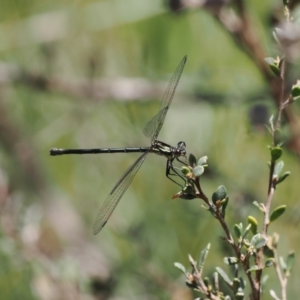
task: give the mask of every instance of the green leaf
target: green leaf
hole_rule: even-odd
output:
[[[218,292],[219,290],[219,276],[218,272],[214,272],[212,277],[213,289]]]
[[[298,80],[297,80],[296,84],[292,86],[292,89],[291,94],[294,99],[294,100],[299,99],[300,93],[300,81]]]
[[[267,258],[273,258],[274,256],[274,252],[272,248],[271,248],[272,246],[267,243],[267,244],[264,248],[263,250],[264,254]],[[271,243],[272,241],[272,236],[271,238]]]
[[[206,156],[201,157],[198,161],[197,164],[198,165],[202,165],[200,166],[205,165],[207,164],[208,157]]]
[[[225,257],[223,260],[225,264],[230,265],[236,265],[234,264],[238,263],[238,259],[235,257]]]
[[[185,175],[185,176],[191,172],[191,171],[188,167],[184,166],[181,168],[181,173],[182,171],[183,175]]]
[[[275,161],[279,159],[282,155],[282,149],[279,147],[274,147],[272,148],[271,149],[271,157],[272,161]]]
[[[196,263],[190,254],[188,255],[189,261],[192,267],[193,267],[197,264]]]
[[[231,287],[232,285],[232,283],[228,276],[225,272],[224,270],[219,267],[216,267],[216,269],[218,273],[227,284]]]
[[[227,197],[221,201],[222,209],[222,215],[225,220],[225,218],[226,208],[228,204],[229,200],[229,197]]]
[[[272,222],[276,220],[278,218],[284,213],[286,209],[286,205],[281,205],[274,209],[270,216],[270,222]]]
[[[277,37],[276,41],[277,41],[279,45],[281,45],[280,41],[278,37],[280,36],[284,36],[285,34],[283,30],[281,28],[277,27],[276,27],[273,32]]]
[[[265,62],[270,65],[270,64],[274,64],[275,63],[275,59],[272,57],[266,57],[268,58],[264,58]]]
[[[284,257],[279,257],[279,261],[281,268],[285,273],[287,269],[287,265],[283,258]]]
[[[268,258],[265,263],[265,267],[271,267],[274,263],[275,259],[273,258]]]
[[[243,227],[242,223],[238,224],[235,224],[234,227],[234,232],[237,238],[238,238],[239,240],[242,235]]]
[[[193,168],[193,175],[197,178],[201,176],[204,172],[204,167],[200,165],[199,165]]]
[[[211,246],[210,242],[201,252],[199,258],[198,264],[199,272],[202,273],[204,266],[206,260],[210,249],[210,244]]]
[[[258,208],[259,208],[260,211],[265,212],[265,207],[263,203],[259,203],[256,201],[254,201],[253,204],[254,205]]]
[[[278,66],[278,60],[273,59],[275,58],[269,57],[264,59],[269,66],[272,71],[276,76],[280,76],[280,68]]]
[[[275,232],[274,232],[271,238],[271,244],[272,248],[277,248],[279,241],[280,235]]]
[[[262,277],[261,282],[261,286],[264,291],[264,288],[266,285],[269,278],[269,275],[266,274]]]
[[[210,283],[209,282],[209,278],[207,277],[206,276],[203,280],[204,283],[206,287],[209,287]]]
[[[277,185],[285,180],[290,174],[290,172],[288,171],[286,172],[278,178],[276,185]]]
[[[258,224],[257,220],[252,216],[248,216],[248,224],[251,224],[251,230],[254,235],[257,234],[257,230]]]
[[[213,192],[212,199],[212,200],[215,205],[218,200],[220,200],[220,201],[226,198],[227,192],[225,186],[221,185],[221,187],[220,185],[214,193]]]
[[[235,300],[243,300],[245,295],[244,292],[239,291],[239,292],[235,294]]]
[[[246,239],[249,233],[251,228],[251,224],[248,224],[242,237],[243,240]]]
[[[279,161],[275,166],[274,170],[273,177],[278,177],[282,170],[284,166],[284,162],[283,161]]]
[[[259,270],[259,267],[256,265],[255,265],[251,267],[246,271],[247,273],[252,272]]]
[[[256,250],[261,248],[265,246],[268,240],[268,239],[261,234],[257,234],[254,236],[253,237],[251,241],[251,247],[255,248]]]
[[[194,289],[196,288],[195,283],[195,282],[191,280],[195,279],[192,277],[190,278],[188,278],[185,282],[185,283],[189,288]]]
[[[176,197],[173,196],[173,198],[179,198],[185,200],[191,200],[195,198],[196,198],[195,191],[195,189],[193,185],[189,184],[185,186],[182,191],[180,191],[177,195],[176,193]]]
[[[294,265],[295,258],[295,254],[294,251],[291,251],[288,255],[287,259],[287,263],[286,274],[285,274],[287,277],[290,276],[291,271]]]
[[[234,293],[236,293],[240,287],[240,282],[239,278],[234,278],[233,283],[233,289]]]
[[[278,45],[280,45],[280,42],[278,38],[277,34],[275,30],[273,30],[272,34],[274,38]]]
[[[197,161],[196,157],[192,154],[190,154],[189,157],[188,161],[189,159],[189,165],[192,167],[196,166]]]
[[[175,261],[174,266],[179,269],[185,274],[186,274],[186,268],[180,263],[176,262]]]
[[[276,294],[274,290],[270,290],[270,294],[273,299],[276,300],[280,300],[280,299]]]

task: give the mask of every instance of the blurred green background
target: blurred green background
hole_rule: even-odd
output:
[[[210,196],[220,184],[226,185],[230,199],[227,216],[230,229],[235,223],[246,222],[247,215],[254,215],[262,225],[262,215],[252,206],[252,201],[265,202],[268,182],[268,166],[270,137],[265,127],[270,116],[277,113],[268,84],[251,55],[223,28],[213,12],[202,7],[185,7],[179,12],[174,10],[175,1],[108,0],[104,1],[38,1],[32,0],[14,1],[2,0],[0,14],[0,191],[1,215],[0,248],[0,283],[1,299],[190,299],[196,297],[184,284],[184,279],[172,263],[178,261],[188,266],[188,253],[195,258],[208,243],[212,244],[205,272],[210,276],[217,265],[229,272],[222,259],[231,252],[220,237],[224,235],[218,223],[202,208],[200,200],[188,201],[170,199],[180,189],[165,177],[166,159],[150,154],[103,231],[97,236],[92,236],[92,225],[102,202],[123,173],[137,158],[138,154],[50,157],[49,148],[79,148],[149,146],[149,141],[142,132],[145,125],[158,110],[160,99],[174,70],[184,55],[188,55],[187,63],[159,139],[175,146],[178,141],[185,140],[188,152],[198,157],[208,155],[209,167],[202,179],[203,190]],[[287,203],[288,209],[284,216],[270,227],[269,233],[277,232],[281,235],[280,254],[286,256],[290,248],[299,253],[299,159],[287,148],[284,154],[285,167],[292,175],[276,191],[272,207]],[[247,2],[247,12],[251,19],[254,32],[267,56],[277,55],[277,49],[272,37],[273,15],[282,9],[280,1],[256,1]],[[271,287],[279,294],[278,282],[271,267],[265,271],[270,276],[263,299],[271,299],[268,291]],[[298,274],[296,266],[289,282],[288,292],[290,299],[295,299],[298,288]],[[299,58],[291,69],[294,81],[299,73]]]

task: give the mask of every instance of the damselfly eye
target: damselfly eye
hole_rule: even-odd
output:
[[[184,149],[186,148],[186,143],[182,141],[180,141],[179,143],[178,141],[177,148]]]

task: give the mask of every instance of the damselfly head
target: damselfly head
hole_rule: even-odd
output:
[[[186,143],[182,141],[180,141],[179,143],[178,141],[177,147],[177,151],[180,155],[181,156],[186,156]]]

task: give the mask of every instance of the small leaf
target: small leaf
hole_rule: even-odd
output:
[[[203,280],[206,287],[209,287],[210,283],[209,282],[209,278],[207,277],[205,277],[204,280]]]
[[[214,272],[212,277],[213,285],[214,290],[218,292],[219,290],[219,276],[218,272]]]
[[[233,291],[236,293],[240,287],[240,282],[239,278],[234,278],[233,283]]]
[[[287,263],[286,274],[287,277],[290,276],[290,273],[294,265],[295,258],[295,254],[292,250],[288,255],[287,259]]]
[[[258,208],[259,208],[260,211],[265,212],[265,208],[263,203],[259,203],[256,201],[254,201],[253,204],[254,205]]]
[[[232,286],[232,283],[228,276],[225,272],[224,270],[219,267],[216,267],[216,269],[218,273],[226,283],[230,286]]]
[[[277,185],[285,180],[290,174],[290,172],[288,171],[286,172],[278,178],[276,185]]]
[[[275,231],[272,236],[271,243],[272,241],[271,246],[273,248],[277,248],[280,236]]]
[[[253,266],[246,271],[247,273],[259,270],[259,267],[256,265]]]
[[[189,157],[188,161],[189,159],[189,165],[192,167],[196,166],[197,161],[196,157],[192,154],[190,154]]]
[[[177,198],[179,197],[180,199],[187,200],[191,200],[195,198],[196,198],[195,191],[195,189],[193,185],[189,184],[185,186],[182,191],[181,191],[175,195],[173,195],[172,199]]]
[[[298,79],[296,83],[296,84],[292,86],[292,89],[291,94],[294,100],[298,100],[300,96],[300,82]]]
[[[286,209],[286,205],[281,205],[274,209],[270,216],[270,222],[272,222],[276,220],[278,218],[284,213]]]
[[[190,254],[188,255],[189,261],[192,267],[193,267],[197,264],[196,263]]]
[[[257,234],[257,230],[258,224],[257,220],[252,216],[248,216],[248,223],[251,224],[251,230],[254,235]]]
[[[264,59],[265,61],[269,66],[272,71],[276,76],[280,76],[280,71],[279,64],[280,60],[278,56],[276,59],[275,59],[271,57],[268,57]]]
[[[265,267],[271,267],[274,263],[275,259],[273,258],[268,258],[265,263]]]
[[[284,272],[287,270],[287,265],[283,258],[284,257],[279,257],[279,262],[281,267]]]
[[[264,288],[266,285],[269,278],[269,275],[266,274],[262,277],[261,282],[261,286],[263,289],[264,291]]]
[[[275,59],[272,57],[266,57],[268,58],[264,58],[265,62],[270,65],[270,64],[274,64],[275,63]]]
[[[274,147],[272,148],[271,149],[271,155],[272,161],[275,161],[279,159],[282,155],[282,149],[279,147]]]
[[[191,281],[187,280],[186,279],[185,283],[189,288],[194,289],[196,288],[195,283]]]
[[[242,236],[242,232],[243,228],[242,223],[238,224],[235,224],[234,227],[234,232],[236,236],[238,239]]]
[[[277,37],[277,39],[280,46],[280,42],[279,38],[280,36],[284,36],[285,35],[283,30],[281,28],[277,27],[276,27],[273,32],[274,32],[274,33]]]
[[[200,165],[199,165],[195,167],[194,166],[192,173],[193,171],[193,173],[196,178],[201,176],[204,172],[204,167]]]
[[[174,266],[179,269],[185,274],[186,274],[186,268],[180,263],[176,262],[175,261]]]
[[[241,277],[239,278],[240,284],[240,288],[244,290],[246,287],[246,281]]]
[[[283,161],[279,161],[275,166],[274,170],[273,177],[278,177],[282,170],[284,166],[284,162]]]
[[[203,249],[200,254],[198,264],[199,272],[202,273],[206,259],[208,255],[210,248],[210,243],[206,246],[207,247]]]
[[[235,294],[235,300],[243,300],[245,295],[244,292],[240,291],[239,292]]]
[[[273,299],[276,300],[280,300],[279,296],[278,298],[277,296],[275,292],[276,291],[270,290],[270,294]]]
[[[269,240],[261,234],[257,234],[254,236],[253,237],[251,241],[251,246],[256,249],[256,250],[261,248],[266,245],[267,241]]]
[[[226,208],[228,204],[229,200],[229,197],[227,197],[221,201],[222,209],[222,215],[225,220],[225,218]]]
[[[184,166],[181,168],[181,173],[182,171],[183,175],[186,175],[190,173],[191,171],[188,167]]]
[[[218,200],[222,200],[226,198],[227,192],[225,186],[221,185],[221,187],[220,185],[214,193],[213,192],[212,199],[212,200],[215,205]]]
[[[272,237],[269,237],[270,240],[268,242],[266,246],[267,247],[264,247],[263,251],[265,256],[268,258],[273,258],[274,256],[274,251],[273,251],[271,243],[272,243]]]
[[[238,263],[238,259],[235,257],[226,257],[223,259],[225,264],[229,265],[233,265],[237,263]]]
[[[251,228],[251,224],[248,224],[242,237],[243,240],[247,238],[248,235]]]
[[[208,158],[207,156],[204,156],[202,157],[198,160],[197,165],[202,165],[200,166],[205,165],[206,165]]]

